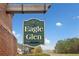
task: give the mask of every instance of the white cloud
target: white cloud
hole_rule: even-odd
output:
[[[12,31],[12,33],[15,37],[16,36],[15,31]]]
[[[63,25],[62,24],[61,22],[57,22],[56,25],[57,26],[59,27]]]
[[[73,19],[79,19],[79,16],[73,16]]]
[[[76,17],[79,19],[79,16]]]
[[[18,43],[22,43],[22,36],[18,33],[16,33],[13,29],[12,33],[16,38],[18,42]]]
[[[21,37],[20,36],[20,34],[18,34],[14,31],[12,31],[13,35],[17,38]]]
[[[45,50],[49,50],[50,49],[51,51],[52,48],[50,46],[51,41],[46,38],[45,39],[45,44],[40,46],[43,48],[41,49]]]
[[[46,37],[45,40],[45,44],[49,44],[50,43],[50,39],[49,41]]]

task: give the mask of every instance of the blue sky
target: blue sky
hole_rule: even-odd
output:
[[[23,21],[25,20],[29,20],[31,18],[37,18],[41,20],[44,20],[45,24],[45,42],[46,42],[44,46],[43,45],[44,49],[53,49],[54,48],[56,43],[58,40],[62,40],[68,38],[79,37],[79,4],[52,4],[51,8],[50,8],[46,14],[15,14],[13,17],[12,24],[13,32],[16,37],[18,41],[18,43],[22,43],[23,41],[22,37],[23,35]]]

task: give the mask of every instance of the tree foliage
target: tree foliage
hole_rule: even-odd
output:
[[[55,52],[58,53],[79,53],[79,38],[68,38],[70,39],[60,40],[58,41],[55,47]]]

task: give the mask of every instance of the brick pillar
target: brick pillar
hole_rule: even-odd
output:
[[[16,55],[17,51],[17,46],[16,48],[17,44],[16,46],[17,41],[16,43],[16,38],[14,38],[14,36],[12,34],[12,21],[11,14],[6,13],[6,4],[0,4],[0,55],[4,56],[5,54],[5,56],[10,55]],[[15,47],[15,48],[14,49],[14,47]]]

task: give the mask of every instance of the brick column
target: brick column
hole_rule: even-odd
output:
[[[6,13],[6,8],[7,4],[0,4],[0,55],[3,55],[1,56],[6,55],[4,56],[9,55],[16,55],[17,51],[17,46],[16,48],[17,44],[16,46],[17,41],[16,43],[16,38],[14,38],[14,36],[12,34],[12,21],[11,14]],[[15,48],[14,49],[14,47],[15,47]]]

